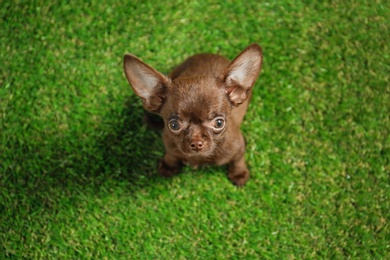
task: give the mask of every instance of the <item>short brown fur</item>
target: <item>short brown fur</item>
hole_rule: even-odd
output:
[[[164,121],[163,140],[166,151],[158,166],[160,176],[169,177],[178,174],[183,163],[195,167],[206,164],[229,165],[228,177],[236,186],[243,186],[249,178],[249,171],[244,160],[245,142],[240,127],[247,109],[253,86],[260,72],[262,64],[262,52],[260,46],[252,43],[231,62],[222,56],[214,54],[198,54],[190,57],[174,69],[167,77],[143,62],[133,55],[127,54],[124,58],[124,70],[127,78],[135,93],[142,98],[145,109],[162,117]]]

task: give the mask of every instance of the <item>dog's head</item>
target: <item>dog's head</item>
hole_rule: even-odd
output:
[[[167,88],[166,103],[162,106],[160,114],[163,118],[166,125],[164,131],[165,145],[173,150],[177,149],[181,153],[190,156],[212,157],[215,149],[224,139],[224,134],[227,128],[232,108],[232,104],[228,100],[221,80],[209,77],[197,77],[195,78],[180,78],[173,80]]]
[[[222,71],[218,72],[218,77],[212,76],[205,71],[202,75],[196,75],[189,77],[178,77],[173,80],[159,72],[132,55],[126,55],[124,61],[124,68],[126,76],[135,93],[142,98],[144,107],[148,111],[161,115],[165,123],[164,134],[164,141],[166,148],[188,158],[211,158],[216,150],[221,148],[220,143],[225,142],[226,132],[239,131],[239,123],[232,111],[241,111],[237,113],[245,113],[245,110],[236,110],[242,103],[246,102],[251,93],[252,88],[259,74],[262,62],[261,49],[257,44],[252,44],[243,51],[231,62],[227,62]],[[201,70],[198,66],[197,71]]]

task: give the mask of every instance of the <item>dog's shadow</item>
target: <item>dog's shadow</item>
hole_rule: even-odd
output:
[[[26,151],[23,157],[15,158],[13,164],[19,166],[15,173],[10,166],[3,176],[9,179],[0,184],[7,184],[3,188],[5,194],[15,194],[14,202],[7,204],[0,204],[0,215],[7,213],[6,219],[13,219],[19,215],[23,216],[32,212],[54,212],[58,211],[59,202],[65,197],[72,198],[68,201],[76,206],[84,197],[79,195],[81,190],[88,195],[97,196],[101,190],[116,186],[125,187],[126,191],[132,193],[158,182],[165,181],[157,175],[157,161],[162,157],[164,150],[161,138],[161,132],[148,129],[143,121],[144,111],[138,99],[134,97],[130,97],[124,106],[110,112],[99,128],[94,130],[93,135],[84,141],[81,137],[77,142],[63,141],[71,144],[66,148],[54,143],[50,145],[38,147],[34,150],[29,150],[24,146],[15,146],[16,148]],[[39,172],[35,172],[31,165],[38,165],[42,165]],[[45,158],[40,157],[40,153],[53,154],[49,157]],[[19,208],[29,209],[20,213]]]
[[[164,150],[161,138],[161,131],[159,127],[162,121],[158,117],[154,118],[156,128],[152,128],[150,122],[146,122],[147,117],[144,110],[140,104],[139,99],[134,96],[130,96],[127,100],[122,111],[118,114],[114,114],[114,120],[109,120],[118,122],[109,126],[109,130],[98,142],[98,149],[100,149],[103,156],[103,160],[104,168],[101,173],[107,178],[113,178],[121,181],[125,181],[138,187],[148,184],[152,180],[158,180],[160,179],[157,173],[157,162],[163,155]]]

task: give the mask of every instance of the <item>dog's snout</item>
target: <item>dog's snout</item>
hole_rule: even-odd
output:
[[[191,144],[191,148],[192,150],[197,152],[198,151],[202,150],[204,146],[204,142],[202,140],[196,139],[198,140],[192,140]]]

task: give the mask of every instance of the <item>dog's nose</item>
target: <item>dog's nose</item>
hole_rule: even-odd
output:
[[[204,142],[200,140],[193,140],[191,143],[191,148],[192,150],[197,152],[203,149],[204,145]]]

